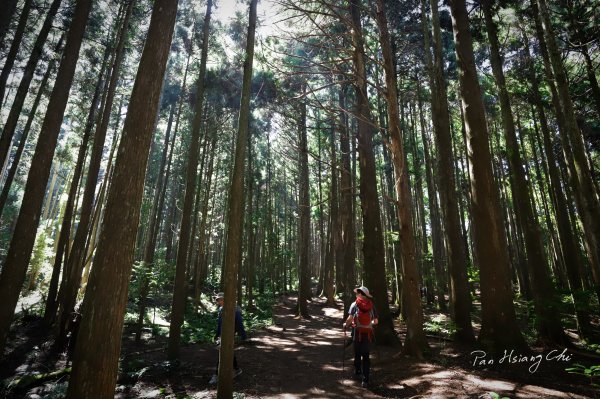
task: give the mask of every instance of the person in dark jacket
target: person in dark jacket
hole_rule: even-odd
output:
[[[218,346],[220,343],[221,332],[222,324],[222,315],[225,298],[224,292],[220,292],[215,296],[215,300],[219,309],[218,311],[217,329],[214,338]],[[235,315],[235,331],[243,341],[247,339],[247,335],[244,327],[242,314],[240,309],[236,306]],[[233,362],[234,372],[234,378],[238,376],[242,373],[242,369],[239,367],[235,353],[234,354]],[[211,377],[210,384],[216,384],[218,381],[218,373],[219,363],[217,362],[215,374]]]

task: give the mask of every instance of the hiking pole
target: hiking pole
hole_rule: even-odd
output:
[[[344,333],[342,351],[342,379],[344,375],[345,363],[345,357],[346,339],[346,326],[344,325],[343,329]]]

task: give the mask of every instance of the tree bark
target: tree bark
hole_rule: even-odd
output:
[[[450,4],[457,59],[459,70],[460,94],[465,117],[465,125],[468,142],[469,167],[471,172],[472,205],[475,251],[480,270],[482,314],[482,322],[479,340],[484,346],[494,351],[499,351],[506,347],[524,349],[527,345],[517,324],[511,285],[506,237],[503,227],[497,186],[493,178],[492,161],[489,146],[489,136],[473,52],[472,38],[469,29],[469,18],[464,0],[452,0]]]
[[[44,316],[44,321],[48,326],[54,323],[58,304],[57,297],[59,277],[63,263],[63,258],[68,259],[68,253],[67,248],[70,244],[70,238],[71,226],[75,208],[75,202],[80,185],[80,181],[85,161],[89,139],[96,115],[101,89],[103,85],[103,78],[106,71],[106,66],[108,59],[109,52],[107,48],[103,61],[90,107],[72,178],[63,218],[59,235],[57,248],[51,280],[49,287]],[[63,273],[63,280],[67,277]]]
[[[154,259],[154,253],[156,248],[158,232],[158,227],[160,223],[158,216],[162,209],[164,202],[163,190],[165,183],[165,174],[164,172],[170,148],[172,153],[176,132],[174,133],[172,142],[170,144],[170,136],[176,105],[173,103],[170,110],[164,141],[164,146],[158,170],[158,177],[153,197],[152,206],[149,217],[148,226],[148,235],[144,249],[141,281],[140,290],[138,301],[138,317],[135,338],[136,342],[140,342],[146,308],[147,297],[149,292],[149,282],[153,267]]]
[[[298,210],[298,274],[299,278],[298,295],[297,315],[305,318],[309,318],[307,303],[308,298],[305,294],[310,287],[310,271],[309,267],[310,261],[310,204],[307,135],[307,110],[306,101],[302,100],[299,111],[300,115],[298,123],[298,189],[299,193]],[[303,85],[303,92],[306,93],[306,85]]]
[[[457,341],[465,343],[472,343],[475,339],[470,316],[471,306],[471,299],[468,285],[466,236],[463,240],[456,184],[454,173],[453,162],[455,155],[453,150],[449,116],[446,83],[443,72],[444,65],[441,34],[439,22],[438,0],[430,0],[432,18],[434,59],[430,75],[432,117],[437,153],[437,174],[439,185],[440,200],[444,229],[446,237],[446,248],[450,281],[450,305],[452,318],[457,327],[454,337]],[[427,52],[426,60],[430,58]]]
[[[423,315],[420,300],[419,282],[415,249],[415,240],[412,228],[411,195],[408,183],[408,166],[406,165],[397,98],[397,83],[389,33],[384,0],[377,0],[377,8],[376,17],[384,63],[388,117],[388,127],[391,140],[391,153],[395,174],[395,188],[398,201],[396,205],[396,210],[400,224],[400,241],[402,257],[404,310],[406,317],[407,333],[404,349],[406,353],[421,357],[428,346],[423,328]]]
[[[94,264],[83,305],[83,314],[78,335],[73,364],[67,395],[69,399],[88,397],[103,399],[113,398],[117,375],[122,331],[129,279],[133,262],[136,229],[139,221],[145,174],[151,140],[177,12],[177,1],[167,0],[156,0],[154,6],[146,40],[130,101],[107,200],[104,218],[104,227],[100,235]]]
[[[4,46],[6,33],[8,32],[10,24],[16,10],[18,0],[3,0],[3,5],[0,9],[0,50],[2,50]]]
[[[250,115],[250,102],[257,14],[257,0],[251,0],[249,7],[249,17],[248,28],[239,116],[237,138],[228,204],[228,218],[224,265],[224,294],[229,300],[225,302],[222,317],[222,329],[219,367],[218,372],[219,377],[217,393],[217,399],[231,399],[233,395],[233,350],[235,327],[235,304],[238,274],[238,267],[240,263],[242,246],[242,235],[244,215],[244,166]]]
[[[553,144],[550,135],[550,131],[540,95],[539,79],[536,75],[529,48],[528,40],[525,36],[525,53],[531,85],[531,96],[539,117],[545,153],[548,159],[548,172],[550,180],[551,197],[554,203],[558,232],[561,245],[562,262],[566,268],[571,294],[573,298],[578,329],[582,335],[589,335],[591,327],[589,314],[586,309],[588,303],[581,297],[582,283],[581,276],[579,270],[583,267],[580,265],[581,256],[573,230],[569,219],[566,195],[561,188],[563,184],[559,175],[559,167],[556,161]]]
[[[203,115],[205,80],[209,37],[212,0],[208,0],[203,27],[201,57],[201,61],[196,93],[196,103],[192,128],[192,135],[187,163],[186,184],[178,249],[177,253],[176,270],[169,332],[168,355],[169,359],[174,360],[179,357],[181,326],[183,322],[187,292],[186,281],[186,269],[189,250],[190,236],[190,231],[194,201],[198,162],[200,139],[200,132]]]
[[[354,297],[353,290],[355,282],[355,263],[356,253],[354,204],[353,188],[351,163],[350,144],[351,138],[348,127],[346,111],[346,100],[345,91],[346,87],[342,84],[339,91],[338,99],[340,111],[339,116],[340,122],[339,126],[340,132],[340,163],[341,171],[339,192],[340,190],[340,216],[341,248],[343,255],[342,263],[339,271],[345,277],[341,279],[341,285],[338,291],[342,293],[344,309],[349,309]]]
[[[59,323],[56,344],[59,349],[66,341],[69,323],[72,318],[72,313],[76,305],[77,293],[80,287],[82,272],[86,262],[86,253],[85,248],[90,229],[90,224],[106,136],[110,119],[115,94],[117,87],[122,61],[124,57],[124,49],[127,36],[130,18],[135,0],[131,0],[128,6],[121,25],[118,41],[113,58],[110,77],[103,108],[94,136],[80,213],[80,217],[75,234],[72,248],[66,266],[66,283],[59,299]]]
[[[11,186],[19,166],[20,159],[24,150],[31,128],[31,126],[36,115],[38,106],[42,96],[45,92],[48,80],[54,68],[55,60],[50,61],[50,62],[38,89],[36,97],[29,113],[28,119],[19,140],[19,144],[12,160],[12,164],[4,183],[0,197],[0,215],[1,215],[9,195],[10,189]]]
[[[23,7],[10,49],[6,57],[4,65],[0,74],[0,108],[3,103],[7,80],[11,72],[18,53],[19,48],[25,31],[33,0],[25,0]],[[0,38],[0,44],[4,40]]]
[[[82,0],[77,3],[67,37],[66,47],[59,68],[56,80],[32,160],[31,167],[25,188],[24,197],[28,200],[23,202],[18,216],[14,233],[0,277],[0,291],[4,293],[4,300],[0,306],[0,354],[4,349],[5,342],[10,326],[31,255],[40,218],[42,205],[57,141],[71,86],[87,21],[91,7],[92,0]]]
[[[436,186],[436,180],[432,172],[434,165],[433,155],[430,150],[429,139],[426,132],[425,123],[422,107],[420,84],[419,83],[418,101],[421,130],[421,135],[423,144],[424,160],[426,175],[432,235],[432,240],[433,262],[436,279],[435,289],[440,310],[447,311],[445,296],[447,289],[445,274],[443,265],[444,253],[444,244],[439,205],[437,197]]]
[[[358,145],[360,176],[360,192],[364,238],[363,248],[365,280],[374,294],[374,299],[379,315],[379,324],[377,330],[378,342],[383,344],[398,345],[399,341],[395,333],[389,306],[385,273],[385,255],[380,212],[376,181],[377,181],[372,139],[374,131],[368,100],[364,44],[361,21],[359,0],[350,0],[350,9],[352,26],[353,54],[355,88],[357,100],[356,105],[356,115],[358,126]],[[404,271],[410,273],[405,277],[410,280],[410,288],[406,289],[410,297],[419,301],[418,288],[418,277],[416,273],[414,239],[412,235],[410,215],[409,218],[400,220],[401,226],[401,236],[406,231],[406,251],[403,255],[403,261],[410,259],[411,265],[403,265]],[[420,339],[425,337],[422,328],[422,319],[418,318],[421,311],[420,302],[418,306],[410,309],[413,313],[407,324],[410,331],[407,341],[407,345],[410,349],[414,342],[416,348],[421,348],[425,342]],[[408,187],[404,185],[402,193],[408,194],[405,204],[410,204],[410,196],[407,191]],[[396,183],[406,185],[407,181],[402,179],[402,175],[398,175]],[[393,157],[403,153],[395,152],[392,148]],[[398,212],[403,210],[400,206]]]
[[[600,222],[600,202],[596,192],[587,158],[582,135],[577,124],[574,107],[569,91],[568,80],[562,62],[562,58],[556,43],[554,30],[551,24],[549,14],[545,0],[536,0],[539,8],[539,13],[544,29],[547,48],[558,91],[560,104],[562,108],[566,131],[561,132],[567,134],[571,146],[574,163],[574,169],[569,172],[576,177],[577,187],[572,187],[575,193],[577,210],[581,218],[590,265],[596,292],[600,295]]]
[[[335,272],[340,273],[339,264],[341,259],[340,246],[339,213],[338,171],[337,160],[337,153],[335,141],[335,129],[333,125],[329,137],[331,152],[331,172],[330,203],[330,237],[329,242],[331,254],[331,265],[326,276],[324,292],[327,299],[327,304],[331,305],[335,305]]]
[[[527,254],[527,270],[529,274],[535,309],[538,316],[536,320],[538,334],[543,340],[562,345],[567,344],[568,340],[562,328],[558,310],[555,305],[558,301],[557,295],[550,277],[550,271],[545,252],[542,244],[540,227],[537,219],[534,214],[529,196],[529,184],[523,169],[523,161],[520,155],[513,116],[503,70],[496,25],[493,19],[492,0],[482,0],[482,5],[490,46],[490,59],[499,97],[502,117],[502,122],[506,145],[512,185],[513,202],[523,235]]]
[[[45,19],[34,44],[29,58],[24,70],[19,86],[14,97],[10,112],[5,123],[0,140],[0,165],[3,165],[9,154],[10,144],[14,135],[24,102],[28,93],[30,84],[35,72],[38,63],[41,57],[46,40],[51,29],[55,17],[62,0],[53,0]]]

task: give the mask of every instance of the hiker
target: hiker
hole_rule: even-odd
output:
[[[222,321],[222,315],[225,298],[224,292],[220,292],[215,296],[215,300],[219,308],[218,311],[218,318],[216,334],[214,338],[217,345],[220,345],[220,341]],[[241,310],[236,305],[235,316],[235,332],[238,333],[242,340],[246,340],[247,336],[244,328]],[[233,362],[234,372],[233,374],[234,378],[240,375],[242,371],[238,364],[237,359],[234,352]],[[216,370],[209,382],[209,384],[216,384],[218,381],[218,374],[219,362],[217,362]]]
[[[344,329],[352,325],[353,330],[353,340],[355,357],[354,358],[354,379],[362,379],[362,387],[369,387],[370,363],[370,345],[374,338],[373,326],[378,324],[378,317],[372,300],[372,296],[369,292],[368,288],[362,286],[354,289],[356,296],[356,301],[351,304],[348,313],[349,316],[343,324]]]

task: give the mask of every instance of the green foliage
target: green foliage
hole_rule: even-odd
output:
[[[600,355],[600,344],[585,344],[585,349],[586,349]]]
[[[31,292],[36,288],[40,275],[41,270],[47,262],[48,258],[52,253],[52,249],[48,247],[52,240],[48,238],[48,234],[43,226],[39,228],[29,268],[28,277],[25,287],[27,291]]]
[[[600,365],[591,366],[587,367],[581,364],[577,363],[573,367],[567,368],[564,370],[571,374],[575,374],[584,376],[590,379],[590,384],[595,387],[600,387],[600,386],[597,382],[598,377],[600,377]]]
[[[434,316],[431,321],[424,322],[424,330],[429,333],[449,337],[453,335],[458,329],[455,323],[442,315]]]
[[[501,396],[501,395],[495,392],[489,392],[490,397],[493,399],[510,399],[510,398],[505,396]]]

